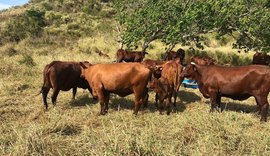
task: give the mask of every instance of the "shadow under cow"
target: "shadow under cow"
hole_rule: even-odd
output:
[[[91,96],[91,99],[88,95],[84,95],[82,96],[78,96],[74,101],[73,99],[70,103],[71,106],[75,107],[79,107],[89,105],[93,105],[98,103],[98,100],[97,99],[93,99]]]
[[[178,99],[180,99],[181,103],[185,104],[189,104],[194,102],[202,100],[200,99],[202,98],[195,93],[193,92],[184,91],[182,90],[178,92]]]
[[[257,106],[255,102],[254,105],[248,105],[240,103],[234,102],[229,102],[227,103],[222,103],[221,106],[222,110],[225,111],[234,111],[239,112],[252,113],[256,113],[257,111]]]

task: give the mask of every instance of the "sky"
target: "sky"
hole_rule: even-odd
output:
[[[26,4],[29,0],[0,0],[0,10],[10,8],[8,7],[14,6]]]

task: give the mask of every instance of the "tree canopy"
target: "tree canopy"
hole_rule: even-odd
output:
[[[144,49],[149,43],[157,39],[160,40],[170,47],[172,47],[176,44],[188,45],[192,42],[199,46],[202,40],[201,35],[213,32],[217,32],[218,36],[222,36],[227,34],[235,37],[235,42],[232,47],[236,48],[249,50],[252,49],[266,51],[270,50],[270,0],[204,0],[123,0],[114,0],[114,7],[116,11],[116,16],[121,32],[121,42],[128,47],[137,46],[142,40]]]

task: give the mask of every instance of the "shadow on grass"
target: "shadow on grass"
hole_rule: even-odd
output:
[[[180,98],[181,102],[185,104],[189,104],[194,102],[199,101],[201,100],[201,96],[200,98],[196,93],[192,92],[182,91],[182,90],[178,92],[178,98]]]
[[[89,95],[82,95],[84,96],[79,96],[74,100],[70,101],[70,105],[74,107],[79,107],[89,105],[93,105],[98,103],[98,100],[94,99],[92,98],[94,97],[89,97]]]
[[[135,106],[134,105],[134,99],[129,99],[124,97],[114,96],[112,97],[110,97],[109,109],[112,109],[118,111],[116,110],[126,109],[130,110],[134,110]],[[157,111],[155,104],[156,103],[154,103],[150,101],[149,100],[147,106],[145,109],[143,105],[141,105],[141,106],[139,110],[139,111],[148,110],[151,112],[153,112]]]
[[[234,111],[239,112],[252,113],[256,113],[257,111],[257,106],[256,104],[252,105],[241,104],[236,102],[231,102],[227,103],[222,103],[221,106],[223,111]]]

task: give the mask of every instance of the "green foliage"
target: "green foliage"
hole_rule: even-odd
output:
[[[161,40],[168,45],[174,45],[178,43],[185,45],[189,45],[189,42],[195,42],[195,44],[202,48],[200,42],[200,35],[211,32],[218,32],[220,37],[227,34],[232,35],[234,31],[239,34],[236,38],[236,42],[233,47],[247,50],[254,49],[269,50],[270,36],[269,37],[270,28],[269,24],[270,18],[270,11],[269,7],[266,7],[269,2],[265,0],[248,1],[240,0],[235,1],[231,0],[223,0],[219,1],[207,0],[192,0],[194,1],[170,0],[166,1],[160,0],[114,0],[114,6],[117,12],[116,18],[123,30],[121,34],[122,42],[128,46],[136,46],[140,40],[147,43],[157,39]]]
[[[28,10],[26,10],[24,14],[20,17],[14,19],[10,19],[4,28],[4,29],[0,31],[0,37],[2,41],[11,41],[11,42],[15,41],[17,42],[27,37],[28,36],[32,37],[36,37],[40,35],[42,32],[45,25],[44,15],[45,13],[38,10],[30,9]]]

